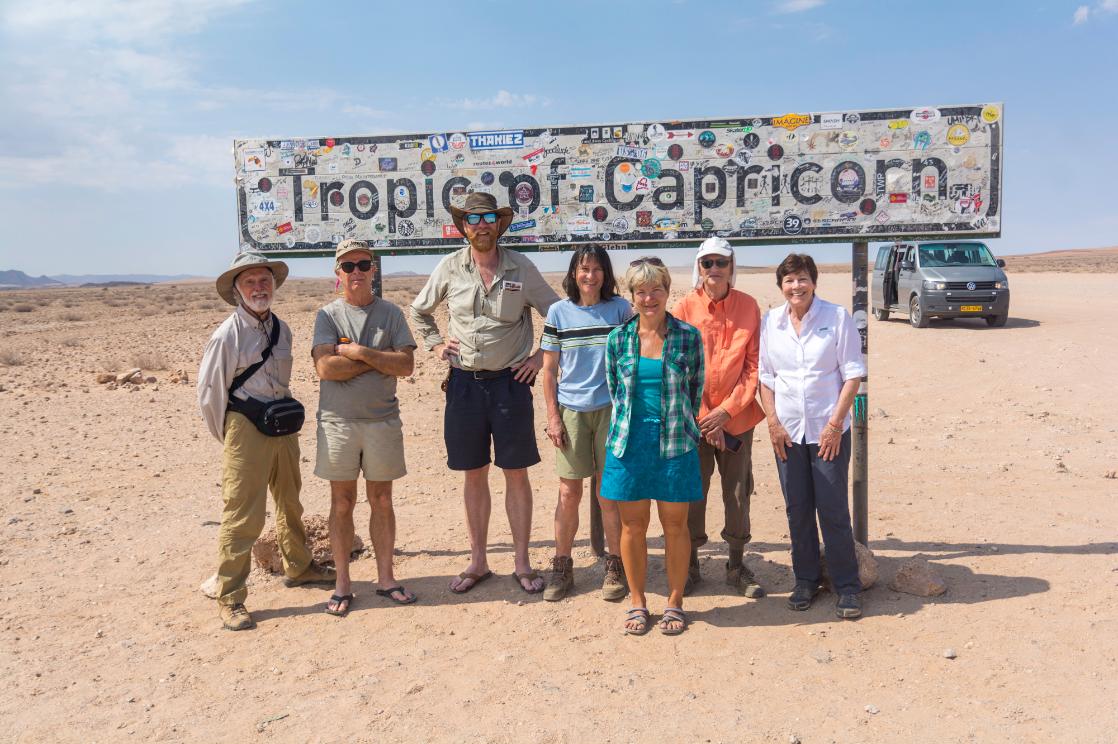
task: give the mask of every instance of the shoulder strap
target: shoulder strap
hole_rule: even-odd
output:
[[[278,340],[280,323],[278,317],[272,312],[273,326],[269,339],[269,344],[263,352],[260,360],[247,368],[239,375],[235,377],[231,384],[228,392],[230,397],[234,391],[240,387],[254,374],[260,369],[271,355],[272,349]]]

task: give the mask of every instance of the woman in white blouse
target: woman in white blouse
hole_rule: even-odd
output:
[[[861,352],[860,337],[850,314],[843,307],[814,296],[819,271],[810,255],[791,253],[778,266],[775,277],[787,303],[767,311],[761,325],[759,372],[762,405],[766,414],[788,516],[795,586],[787,603],[791,610],[807,610],[819,590],[821,578],[819,532],[821,528],[831,582],[838,597],[836,612],[840,618],[852,619],[861,616],[860,584],[847,498],[848,470],[850,455],[850,408],[866,370]]]

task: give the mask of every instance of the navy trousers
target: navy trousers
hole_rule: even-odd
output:
[[[854,594],[861,591],[848,503],[848,473],[851,450],[851,436],[848,430],[842,436],[840,450],[835,459],[828,462],[819,457],[819,444],[798,443],[786,449],[787,461],[776,460],[781,485],[786,504],[792,550],[793,571],[797,581],[820,582],[821,576],[819,531],[821,527],[831,583],[838,594]]]

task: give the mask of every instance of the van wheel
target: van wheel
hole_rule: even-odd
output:
[[[909,321],[912,326],[916,328],[927,328],[929,324],[929,319],[923,314],[918,295],[914,295],[910,300],[909,317]]]
[[[872,312],[875,319],[879,321],[888,321],[890,314],[888,310],[875,308]]]
[[[1006,326],[1008,315],[993,315],[991,316],[986,316],[985,319],[988,326],[1000,328]]]

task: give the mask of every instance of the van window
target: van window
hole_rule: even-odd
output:
[[[996,266],[996,262],[986,246],[981,243],[951,243],[947,244],[922,244],[919,249],[920,263],[921,267]]]
[[[883,269],[887,266],[889,253],[890,249],[889,246],[884,246],[879,249],[874,268],[877,269]]]

